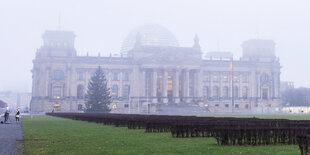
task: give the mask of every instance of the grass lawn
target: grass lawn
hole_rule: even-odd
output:
[[[172,138],[170,133],[145,133],[144,130],[128,130],[127,128],[123,127],[106,126],[101,124],[91,123],[47,116],[35,116],[31,119],[30,117],[23,117],[22,123],[24,134],[24,143],[27,154],[109,154],[182,154],[227,155],[235,154],[250,155],[260,154],[272,155],[291,155],[300,154],[299,149],[297,145],[281,145],[259,146],[217,146],[215,138]],[[304,119],[299,117],[294,119]]]

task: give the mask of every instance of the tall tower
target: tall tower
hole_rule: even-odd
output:
[[[44,33],[42,37],[43,39],[43,44],[37,53],[38,56],[46,56],[65,57],[69,57],[76,56],[76,51],[74,47],[74,42],[75,36],[73,32],[69,31],[53,31],[49,30]]]
[[[69,31],[46,31],[42,37],[43,41],[43,45],[38,49],[36,53],[36,57],[33,61],[32,78],[33,83],[32,88],[31,112],[32,111],[40,112],[45,111],[52,111],[54,107],[56,109],[61,109],[58,107],[71,107],[66,109],[74,110],[72,107],[78,107],[76,106],[68,105],[68,103],[74,103],[71,101],[65,101],[72,98],[72,91],[71,87],[75,87],[71,82],[74,76],[75,71],[72,67],[72,62],[71,60],[77,56],[76,51],[74,47],[74,42],[75,36],[73,32]]]
[[[255,60],[270,61],[274,61],[276,57],[275,54],[275,45],[274,41],[270,40],[254,39],[250,40],[248,40],[244,42],[243,42],[242,46],[243,50],[243,59]]]

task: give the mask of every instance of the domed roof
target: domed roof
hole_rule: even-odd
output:
[[[167,29],[159,25],[155,25],[152,24],[148,25],[141,26],[135,29],[128,34],[122,45],[121,52],[121,53],[125,53],[130,50],[134,48],[136,42],[137,36],[138,35],[139,35],[141,44],[143,46],[169,46],[178,47],[179,45],[177,40],[173,34]]]

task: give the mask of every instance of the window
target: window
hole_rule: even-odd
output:
[[[63,96],[62,93],[62,86],[53,86],[52,90],[52,94],[53,98],[58,99],[59,99]]]
[[[212,80],[214,82],[218,82],[219,80],[219,76],[216,72],[214,75],[213,73]]]
[[[124,104],[124,108],[129,108],[129,104]]]
[[[64,78],[64,72],[60,70],[54,70],[53,72],[52,79],[55,80],[63,80]]]
[[[223,89],[223,96],[224,98],[228,98],[229,96],[229,90],[228,86],[224,86]]]
[[[239,82],[239,77],[241,77],[237,74],[235,74],[233,80],[234,78],[234,82]]]
[[[248,97],[248,88],[247,87],[243,87],[242,90],[242,97],[243,99],[247,99]]]
[[[238,98],[239,97],[238,93],[239,95],[239,90],[237,86],[235,86],[234,89],[234,98]]]
[[[225,104],[225,107],[228,108],[229,106],[229,104]]]
[[[219,104],[215,104],[215,107],[219,107]]]
[[[203,89],[203,96],[207,98],[211,97],[210,96],[209,87],[208,86],[204,86]]]
[[[83,99],[84,97],[84,86],[82,85],[78,85],[77,90],[77,98],[79,99]]]
[[[124,81],[129,81],[129,73],[124,73],[123,78]]]
[[[261,76],[260,81],[261,79],[261,83],[265,83],[269,82],[269,76],[265,73],[264,72]]]
[[[246,73],[242,75],[242,81],[243,83],[247,83],[248,81],[248,74]]]
[[[112,87],[111,94],[112,98],[114,98],[114,99],[118,97],[118,86],[117,85],[113,85]]]
[[[118,81],[119,77],[118,79],[118,73],[113,73],[113,81]]]
[[[83,107],[82,108],[82,104],[78,104],[78,111],[82,111]]]
[[[128,85],[124,85],[123,88],[122,92],[122,96],[124,99],[128,99],[129,98],[130,86]]]
[[[95,72],[91,72],[90,75],[91,78],[95,76]]]
[[[239,108],[239,104],[235,104],[235,108]]]
[[[209,82],[210,80],[210,76],[209,72],[204,72],[204,82]]]
[[[223,75],[223,82],[228,82],[229,80],[228,79],[228,75]]]
[[[56,111],[61,111],[61,105],[60,104],[56,102],[54,105],[54,106],[53,110]]]
[[[214,86],[213,89],[213,97],[218,98],[219,96],[219,90],[218,86]]]
[[[84,79],[83,74],[84,73],[80,72],[78,74],[78,80],[83,80]]]
[[[263,88],[262,91],[262,99],[268,99],[268,89],[267,88]]]

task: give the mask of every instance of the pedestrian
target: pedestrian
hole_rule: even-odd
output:
[[[4,115],[5,119],[4,123],[7,123],[8,121],[9,116],[9,112],[10,111],[6,110]]]
[[[16,123],[20,121],[20,113],[18,109],[17,108],[15,117],[16,119]]]

